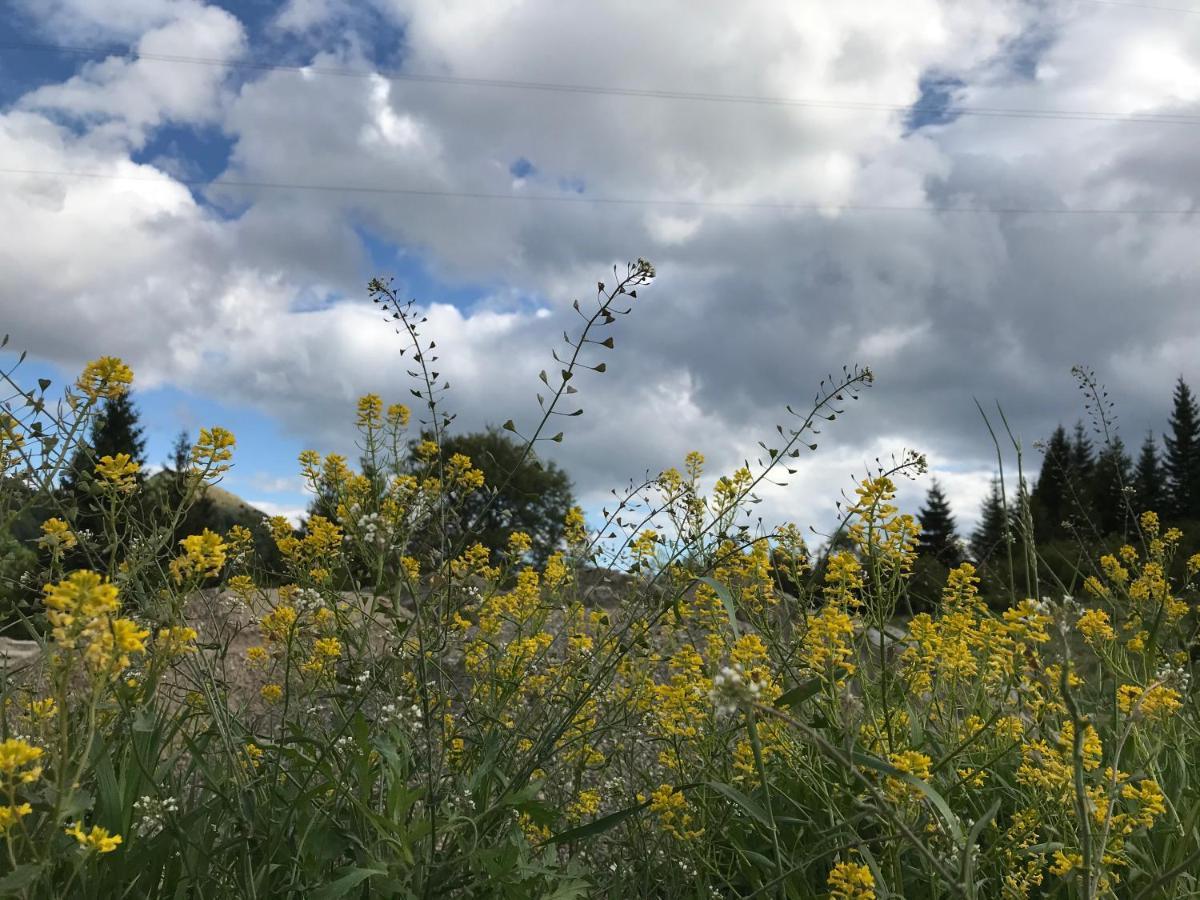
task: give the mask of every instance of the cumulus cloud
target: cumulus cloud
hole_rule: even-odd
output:
[[[131,60],[113,56],[101,62],[86,64],[80,73],[62,84],[48,85],[23,96],[20,107],[48,112],[82,123],[93,135],[102,130],[140,147],[151,128],[175,121],[201,126],[218,120],[222,85],[229,72],[221,66],[164,67],[172,64],[153,58]],[[186,13],[144,33],[136,42],[136,52],[150,57],[180,55],[221,60],[236,60],[243,49],[245,36],[240,22],[233,15],[217,7],[186,6],[181,11]]]
[[[100,351],[124,353],[151,379],[254,405],[312,441],[345,450],[346,403],[367,389],[402,398],[408,391],[398,340],[361,295],[367,236],[452,288],[482,285],[473,304],[421,296],[463,427],[535,418],[537,374],[574,320],[570,305],[616,260],[651,257],[662,276],[618,325],[606,375],[581,379],[583,417],[571,420],[567,442],[546,450],[566,465],[589,500],[645,468],[656,472],[698,447],[722,470],[756,454],[789,403],[802,406],[821,376],[850,361],[873,365],[880,379],[844,420],[833,423],[791,492],[763,505],[781,515],[820,516],[852,471],[905,444],[927,451],[962,519],[972,518],[993,466],[976,403],[999,399],[1029,444],[1075,410],[1069,365],[1089,361],[1109,383],[1132,434],[1162,415],[1172,377],[1196,364],[1200,321],[1191,219],[1172,215],[1046,214],[1048,210],[1194,209],[1198,188],[1185,125],[1103,118],[945,117],[919,128],[903,109],[722,102],[448,84],[320,74],[323,68],[400,70],[465,78],[829,100],[905,107],[923,100],[922,83],[939,78],[968,107],[1200,114],[1200,17],[1008,3],[836,4],[801,9],[773,3],[703,10],[689,4],[374,2],[403,39],[389,56],[367,58],[345,34],[313,54],[309,72],[268,71],[230,80],[222,69],[111,59],[25,97],[0,115],[0,156],[9,166],[106,173],[130,180],[17,178],[0,197],[0,215],[25,225],[0,252],[0,285],[16,340],[38,355],[73,364]],[[83,0],[61,1],[40,13],[44,26],[68,14],[139,40],[143,51],[230,56],[253,51],[254,40],[231,14],[195,3],[129,3],[107,18]],[[353,186],[386,190],[335,191],[212,186],[199,195],[128,154],[165,122],[216,125],[234,140],[224,181]],[[346,4],[297,0],[283,7],[270,27],[324,41],[331,23],[355,20]],[[489,199],[492,194],[559,197],[562,202]],[[945,207],[992,207],[1002,215],[939,211]],[[440,196],[388,193],[388,188],[431,190]]]

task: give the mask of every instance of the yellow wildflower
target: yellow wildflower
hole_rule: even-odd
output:
[[[0,776],[5,787],[9,789],[18,784],[28,784],[37,780],[41,775],[42,767],[34,764],[43,756],[45,750],[19,738],[9,738],[0,743]]]
[[[924,781],[930,778],[932,759],[927,755],[916,751],[908,750],[891,754],[889,761],[893,767],[902,772]],[[918,800],[923,796],[923,791],[905,780],[895,777],[888,777],[886,786],[888,794],[895,800],[909,799]]]
[[[188,536],[179,541],[185,553],[171,562],[170,571],[176,582],[181,582],[188,576],[218,576],[226,563],[227,546],[219,535],[205,528],[201,534]]]
[[[403,404],[396,403],[388,406],[386,414],[388,423],[394,427],[400,428],[404,428],[408,426],[410,419],[410,411],[408,407]]]
[[[1078,619],[1076,627],[1088,643],[1094,645],[1106,641],[1115,639],[1115,633],[1111,625],[1109,616],[1104,610],[1096,609],[1088,609]]]
[[[88,363],[76,382],[77,386],[89,400],[112,399],[125,393],[134,378],[132,370],[117,357],[104,356]]]
[[[595,790],[584,790],[579,792],[577,798],[567,806],[566,815],[570,820],[575,821],[595,816],[601,809],[600,793]]]
[[[829,900],[873,900],[876,896],[874,879],[868,867],[861,864],[843,861],[836,864],[829,873],[826,884],[830,889]]]
[[[102,456],[94,467],[97,475],[110,485],[117,491],[127,493],[135,489],[137,484],[137,476],[140,470],[140,464],[133,460],[129,453],[119,453],[114,456],[108,455]]]
[[[683,793],[670,785],[662,784],[651,793],[649,811],[658,817],[663,830],[677,839],[685,841],[695,840],[703,834],[703,828],[694,828],[692,815],[686,799]]]
[[[1148,719],[1162,719],[1170,716],[1182,707],[1182,700],[1179,691],[1161,684],[1156,684],[1147,689],[1143,689],[1135,685],[1127,684],[1119,687],[1117,693],[1118,706],[1122,713]]]
[[[8,832],[10,828],[22,818],[32,813],[32,806],[28,803],[13,805],[4,805],[0,806],[0,834],[4,834]]]
[[[1076,868],[1082,867],[1082,855],[1074,852],[1068,853],[1060,849],[1054,851],[1053,857],[1054,861],[1049,870],[1054,876],[1063,877],[1067,875]]]
[[[232,433],[222,427],[215,427],[211,429],[201,428],[199,438],[192,448],[190,456],[192,467],[209,478],[214,478],[230,468],[236,440]]]
[[[366,429],[376,429],[382,424],[383,405],[382,400],[377,394],[366,394],[357,401],[357,426]]]
[[[172,659],[196,652],[195,642],[198,636],[196,629],[185,626],[173,626],[160,629],[156,637],[155,648],[158,654],[167,659]]]
[[[117,834],[110,834],[107,829],[99,826],[93,826],[87,833],[83,829],[82,823],[77,821],[65,830],[66,834],[75,838],[81,849],[86,852],[94,851],[100,853],[106,853],[114,851],[122,842],[121,836]]]
[[[46,520],[41,526],[42,536],[38,542],[41,547],[49,550],[53,553],[74,548],[77,544],[77,539],[67,522],[55,517]]]
[[[269,703],[276,703],[282,698],[283,692],[281,685],[274,683],[267,683],[260,690],[260,695],[263,700]]]
[[[520,531],[515,531],[510,534],[507,543],[507,551],[511,559],[519,559],[532,550],[532,539],[527,533]]]

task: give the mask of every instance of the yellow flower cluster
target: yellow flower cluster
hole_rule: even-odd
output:
[[[77,538],[67,523],[61,519],[54,517],[43,522],[41,526],[42,537],[38,541],[39,545],[53,554],[57,554],[74,548],[78,543]]]
[[[0,806],[0,834],[6,833],[13,825],[32,812],[32,806],[26,802],[17,802],[16,795],[18,788],[34,783],[40,778],[43,770],[39,763],[44,753],[43,749],[19,738],[9,738],[0,743],[0,791],[5,794],[9,802]]]
[[[95,473],[112,489],[121,493],[129,493],[136,489],[138,475],[140,471],[140,464],[132,460],[129,453],[119,453],[114,456],[106,455],[101,457],[95,466]]]
[[[205,528],[201,534],[187,536],[180,541],[184,555],[174,558],[169,567],[172,576],[177,583],[191,577],[214,577],[219,575],[226,561],[228,547],[219,535]]]
[[[120,610],[117,588],[92,571],[80,570],[54,585],[45,585],[44,600],[60,660],[70,651],[82,649],[86,665],[94,675],[110,677],[130,666],[130,655],[143,653],[149,631],[138,627],[132,620],[114,616]]]
[[[651,793],[649,809],[651,813],[657,816],[662,830],[680,841],[693,841],[702,836],[705,830],[701,827],[695,827],[694,817],[686,798],[681,791],[668,784],[662,784]]]
[[[8,469],[22,464],[21,451],[25,443],[18,420],[6,411],[0,411],[0,475],[4,474]]]
[[[191,449],[190,459],[193,470],[209,480],[214,480],[230,468],[236,440],[232,433],[222,427],[215,427],[211,429],[202,428],[198,439]]]
[[[875,900],[876,895],[874,878],[866,865],[844,861],[836,863],[829,873],[826,884],[830,889],[829,900]]]
[[[82,822],[77,821],[64,831],[67,835],[75,838],[81,850],[85,852],[109,853],[115,850],[123,842],[120,834],[112,834],[105,828],[93,825],[89,831],[84,831]]]
[[[915,560],[920,527],[912,515],[899,513],[898,507],[893,503],[896,493],[895,485],[889,477],[883,475],[863,480],[855,491],[857,499],[850,511],[849,538],[862,555],[902,574],[909,573]]]
[[[298,537],[290,523],[282,516],[272,517],[267,524],[276,546],[285,559],[315,582],[322,583],[327,582],[331,576],[328,566],[340,558],[343,542],[343,530],[323,515],[313,515],[307,520],[304,534]]]
[[[109,356],[104,356],[87,364],[84,370],[75,384],[88,400],[93,402],[100,399],[112,399],[125,393],[133,380],[133,371],[118,358]]]
[[[159,658],[168,661],[176,659],[197,652],[195,642],[198,636],[196,629],[186,626],[172,626],[158,631],[155,641],[154,649]]]
[[[1126,715],[1131,715],[1140,719],[1167,719],[1182,707],[1182,697],[1176,689],[1157,683],[1145,689],[1131,684],[1121,685],[1117,691],[1117,701],[1120,711]]]

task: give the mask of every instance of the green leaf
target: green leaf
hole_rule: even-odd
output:
[[[149,733],[154,731],[156,723],[156,717],[153,709],[148,707],[142,707],[137,710],[134,715],[131,727],[134,732],[145,733]]]
[[[719,782],[707,782],[706,786],[726,797],[757,821],[772,831],[774,827],[769,815],[759,804],[746,795],[729,785]]]
[[[925,781],[899,769],[887,762],[869,754],[854,752],[851,757],[855,763],[866,766],[880,772],[903,781],[922,791],[941,815],[959,847],[964,846],[965,839],[960,822],[940,793]]]
[[[973,825],[968,835],[966,844],[963,849],[962,880],[963,885],[970,885],[974,878],[974,869],[975,857],[972,851],[984,829],[1000,810],[1002,803],[1002,799],[997,799],[989,808]]]
[[[516,430],[515,424],[511,418],[505,421],[502,427],[505,431],[515,432]]]
[[[647,800],[635,805],[604,816],[587,823],[566,830],[550,837],[543,843],[548,844],[558,844],[570,842],[602,833],[609,830],[625,820],[637,814],[649,806],[651,801]]]
[[[6,895],[17,892],[32,885],[40,876],[43,870],[43,863],[28,863],[19,865],[11,872],[0,879],[0,894]]]
[[[367,879],[373,877],[387,874],[385,869],[371,869],[359,867],[349,867],[340,871],[345,873],[335,880],[312,892],[309,896],[309,900],[332,900],[343,896]]]
[[[815,695],[820,691],[822,683],[821,678],[812,678],[801,682],[783,693],[775,701],[773,706],[780,707],[796,708]]]
[[[736,614],[735,604],[732,596],[726,587],[711,577],[704,577],[699,580],[711,587],[721,600],[726,610],[730,625],[735,637],[740,637],[740,628]]]

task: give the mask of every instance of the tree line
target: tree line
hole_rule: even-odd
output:
[[[279,555],[261,514],[247,505],[216,504],[207,488],[182,516],[173,515],[196,485],[188,476],[193,441],[185,429],[178,434],[169,456],[153,474],[147,473],[146,441],[139,410],[130,391],[105,401],[88,432],[69,461],[52,497],[30,498],[26,510],[0,538],[0,630],[17,624],[38,609],[41,583],[37,546],[42,522],[52,517],[64,517],[78,538],[63,558],[69,567],[108,572],[114,559],[101,550],[106,545],[105,510],[94,469],[100,458],[126,454],[136,470],[130,477],[138,488],[127,501],[138,504],[138,516],[155,527],[170,529],[165,545],[174,549],[182,538],[208,529],[223,534],[236,524],[248,528],[254,536],[259,558],[272,570],[260,574],[269,582]],[[561,542],[567,512],[574,504],[571,481],[560,467],[523,454],[522,448],[496,428],[445,437],[441,449],[445,458],[465,453],[484,474],[486,487],[455,512],[460,521],[446,523],[451,532],[473,523],[474,538],[493,551],[504,550],[513,531],[530,535],[530,561],[543,563]],[[335,502],[317,495],[298,530],[303,533],[311,516],[336,517]],[[364,464],[364,472],[374,480],[400,474],[369,472]],[[413,440],[414,444],[432,436],[423,433]],[[20,490],[15,481],[5,489]]]
[[[1152,510],[1193,539],[1200,524],[1200,406],[1187,383],[1181,377],[1175,385],[1171,412],[1161,443],[1152,431],[1145,435],[1135,461],[1119,436],[1114,435],[1097,447],[1080,421],[1069,432],[1061,423],[1045,442],[1042,465],[1032,488],[1026,483],[1015,484],[1012,496],[1006,496],[998,477],[981,505],[977,528],[967,537],[961,537],[946,495],[935,479],[917,516],[922,527],[920,555],[932,579],[937,571],[971,560],[996,587],[1005,587],[1008,548],[1028,531],[1055,575],[1070,575],[1070,568],[1095,547],[1123,541],[1133,530],[1139,513]]]

